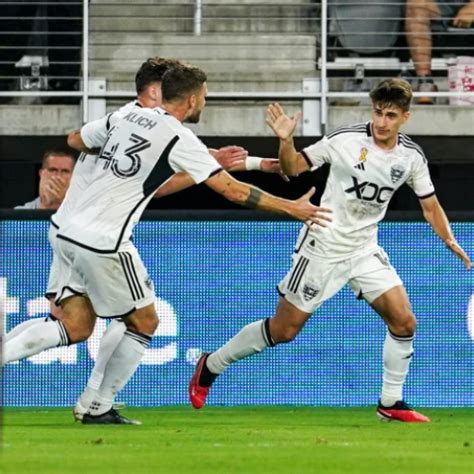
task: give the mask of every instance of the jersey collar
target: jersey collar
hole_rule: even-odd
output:
[[[161,115],[170,115],[166,110],[161,107],[158,106],[153,109],[154,110],[160,114]]]

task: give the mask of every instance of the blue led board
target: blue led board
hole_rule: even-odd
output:
[[[198,352],[216,349],[248,322],[271,316],[278,298],[275,286],[287,271],[299,224],[288,221],[144,221],[136,227],[135,242],[155,284],[158,308],[162,323],[136,374],[120,395],[119,399],[131,405],[146,406],[187,403],[187,386]],[[216,383],[209,398],[209,404],[288,404],[354,406],[374,404],[378,398],[382,373],[381,353],[385,332],[384,324],[365,302],[356,300],[350,289],[345,288],[315,313],[297,340],[287,345],[282,345],[234,365]],[[379,238],[406,285],[418,322],[415,352],[405,391],[406,400],[418,406],[474,406],[474,329],[473,273],[465,270],[461,262],[450,253],[426,224],[415,222],[387,222],[380,225]],[[0,275],[0,295],[3,300],[6,331],[27,318],[45,316],[48,306],[44,297],[51,254],[47,239],[48,221],[0,221],[1,248]],[[92,338],[86,343],[66,348],[56,348],[27,360],[8,365],[4,371],[4,405],[9,406],[71,406],[86,383],[106,322],[100,321]],[[474,222],[453,223],[457,240],[474,256]]]

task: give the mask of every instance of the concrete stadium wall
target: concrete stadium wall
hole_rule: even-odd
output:
[[[79,106],[71,105],[2,105],[0,109],[0,135],[19,135],[24,136],[39,135],[63,135],[81,126],[81,115]],[[201,123],[192,127],[197,134],[207,136],[253,136],[264,137],[273,135],[264,122],[267,102],[245,101],[209,101],[202,116]],[[441,132],[448,136],[474,136],[474,108],[467,106],[434,105],[428,107],[412,106],[412,117],[403,129],[406,134],[418,136],[438,136]],[[364,122],[370,118],[370,108],[366,106],[331,106],[328,115],[328,130],[351,123]],[[281,102],[289,114],[302,110],[302,101],[283,101]],[[127,100],[109,104],[108,111],[113,111]],[[301,122],[296,135],[301,135]]]

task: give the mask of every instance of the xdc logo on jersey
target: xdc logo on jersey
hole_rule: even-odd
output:
[[[384,186],[380,187],[376,184],[367,181],[359,182],[357,178],[352,176],[353,183],[353,187],[348,188],[344,190],[347,193],[355,193],[358,199],[365,201],[375,201],[381,204],[389,200],[395,188]]]

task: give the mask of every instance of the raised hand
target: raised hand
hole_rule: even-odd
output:
[[[288,117],[285,113],[283,108],[277,103],[271,103],[267,108],[267,118],[265,121],[268,126],[272,129],[276,136],[282,140],[286,140],[292,136],[296,127],[297,123],[301,116],[301,112],[297,112],[293,117]]]
[[[323,227],[327,227],[326,222],[330,222],[333,220],[327,215],[333,212],[332,210],[313,205],[310,201],[316,190],[313,186],[310,190],[298,199],[294,201],[295,207],[292,214],[295,218],[305,222],[310,227],[312,223]]]
[[[46,172],[41,176],[39,189],[41,204],[47,208],[56,208],[62,203],[69,185],[68,181],[58,176]]]

